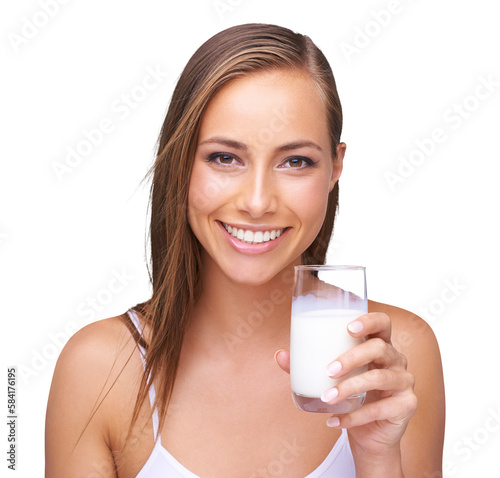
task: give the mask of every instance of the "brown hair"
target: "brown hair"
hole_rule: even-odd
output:
[[[191,230],[187,220],[188,191],[200,124],[204,112],[211,99],[227,83],[241,76],[269,69],[290,69],[302,71],[309,75],[317,87],[325,103],[334,159],[342,128],[342,112],[332,71],[324,55],[309,38],[282,27],[264,24],[246,24],[227,29],[215,35],[200,47],[188,62],[175,88],[159,139],[157,157],[149,173],[153,177],[150,196],[151,212],[150,234],[151,252],[150,278],[154,287],[151,299],[134,307],[148,323],[150,330],[146,356],[146,368],[141,383],[131,424],[137,420],[140,408],[147,396],[149,385],[154,382],[157,392],[157,403],[160,419],[160,430],[164,422],[177,371],[183,338],[200,286],[201,246]],[[329,196],[326,217],[318,236],[302,255],[302,264],[324,264],[338,203],[338,182]]]

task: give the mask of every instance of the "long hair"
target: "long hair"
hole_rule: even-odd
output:
[[[334,159],[342,128],[342,112],[332,71],[324,55],[308,37],[279,26],[263,24],[247,24],[230,28],[218,33],[201,46],[189,60],[178,81],[160,134],[156,159],[150,171],[152,182],[150,197],[151,213],[150,231],[151,257],[150,276],[153,288],[152,298],[134,307],[148,324],[150,331],[147,347],[145,372],[141,382],[132,419],[132,426],[138,418],[140,408],[147,396],[150,385],[154,382],[157,391],[155,404],[158,408],[161,429],[164,423],[178,367],[182,343],[192,310],[200,290],[201,246],[191,230],[187,220],[188,191],[201,120],[209,102],[227,83],[242,76],[265,70],[290,69],[307,73],[316,86],[325,104],[332,149]],[[333,228],[338,201],[338,182],[329,196],[326,217],[318,236],[302,255],[303,264],[323,264]]]

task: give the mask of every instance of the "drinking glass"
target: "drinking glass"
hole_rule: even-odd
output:
[[[364,340],[349,336],[347,325],[361,315],[367,313],[367,301],[365,268],[361,266],[303,265],[295,267],[294,289],[292,305],[290,349],[290,365],[292,396],[297,407],[305,412],[328,413],[346,413],[356,410],[363,404],[366,393],[354,395],[334,405],[325,404],[320,398],[325,391],[345,379],[366,371],[368,366],[359,367],[340,379],[332,379],[327,375],[326,366],[340,355]]]

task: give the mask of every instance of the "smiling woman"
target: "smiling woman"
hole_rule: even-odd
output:
[[[47,478],[74,476],[128,477],[235,477],[282,476],[290,478],[437,476],[440,470],[444,420],[444,395],[439,351],[432,331],[417,317],[400,309],[375,302],[345,333],[364,341],[330,363],[329,375],[339,377],[365,364],[368,370],[324,392],[322,399],[331,404],[357,393],[367,393],[366,403],[356,412],[330,417],[299,412],[290,397],[289,363],[290,319],[294,265],[324,263],[338,203],[338,187],[346,146],[340,141],[342,114],[333,74],[325,57],[309,38],[275,25],[251,24],[231,28],[212,37],[194,54],[181,75],[162,128],[152,175],[150,236],[153,292],[151,299],[130,309],[128,313],[92,324],[76,334],[66,345],[56,367],[47,410],[46,448]],[[396,337],[412,337],[400,343]]]
[[[324,221],[328,204],[328,197],[341,174],[344,145],[337,145],[338,152],[332,158],[332,148],[324,103],[310,75],[289,68],[255,73],[233,81],[222,89],[211,101],[202,118],[189,189],[188,212],[189,223],[202,248],[204,267],[208,275],[210,267],[216,267],[235,282],[254,284],[266,284],[287,266],[299,264],[301,255],[315,239]],[[287,111],[287,125],[263,141],[261,131],[275,119],[275,111]],[[206,200],[209,191],[212,191],[210,202]]]

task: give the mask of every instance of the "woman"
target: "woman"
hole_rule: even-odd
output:
[[[341,356],[330,367],[330,375],[340,377],[362,364],[370,364],[370,370],[325,392],[322,399],[331,404],[355,393],[368,392],[366,403],[354,413],[331,417],[297,411],[290,396],[288,344],[293,266],[324,263],[338,201],[338,183],[346,145],[340,142],[342,115],[333,75],[325,58],[309,38],[273,25],[251,24],[230,28],[209,39],[192,57],[178,81],[161,133],[153,174],[151,224],[153,298],[121,316],[97,322],[78,332],[65,347],[57,364],[48,404],[46,436],[46,477],[244,477],[275,476],[298,477],[431,477],[440,476],[444,423],[444,393],[439,351],[433,333],[422,320],[403,310],[370,301],[369,313],[356,320],[346,333],[369,339]]]

